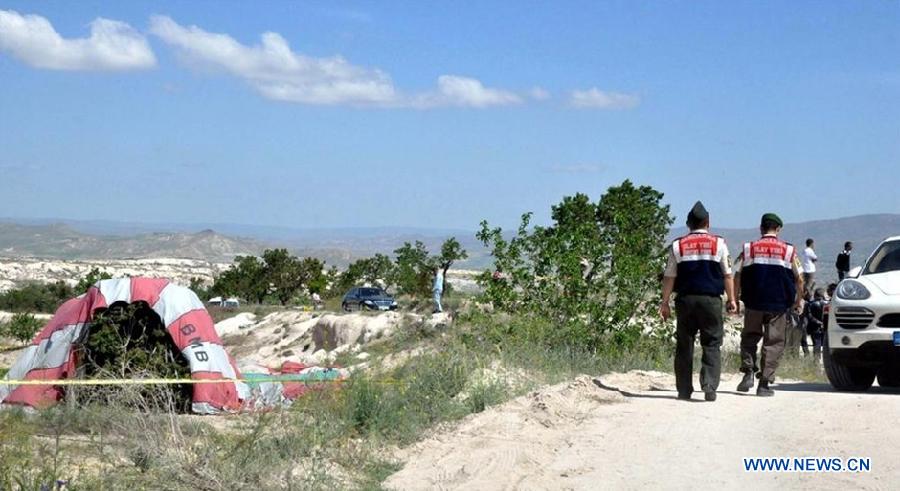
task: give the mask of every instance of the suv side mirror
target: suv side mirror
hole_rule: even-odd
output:
[[[848,272],[848,277],[853,278],[858,278],[860,275],[862,271],[862,266],[857,266],[853,268]]]

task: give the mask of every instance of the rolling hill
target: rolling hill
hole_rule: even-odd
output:
[[[134,224],[110,222],[46,221],[10,221],[0,222],[0,256],[66,259],[110,259],[170,257],[196,259],[212,262],[231,262],[235,255],[257,254],[269,247],[286,247],[297,255],[318,257],[328,264],[343,267],[353,260],[379,253],[390,255],[405,242],[422,241],[430,251],[436,252],[444,239],[455,236],[469,253],[470,258],[456,266],[467,269],[481,269],[489,266],[491,261],[488,251],[475,239],[473,231],[417,228],[377,227],[369,228],[301,229],[229,224]],[[850,240],[855,243],[854,264],[861,264],[879,241],[890,235],[900,235],[900,214],[878,214],[786,224],[783,233],[785,239],[802,247],[807,237],[816,239],[821,281],[837,278],[833,264],[845,241]],[[758,229],[717,228],[712,231],[726,238],[735,256],[741,243],[758,237]],[[672,237],[685,232],[682,227],[672,230]],[[217,231],[209,230],[214,225]]]
[[[470,259],[458,265],[463,268],[484,268],[491,261],[483,247],[474,238],[474,232],[433,229],[401,228],[330,229],[297,229],[220,224],[218,230],[241,231],[241,237],[208,229],[193,233],[190,225],[158,225],[76,221],[60,222],[30,220],[23,223],[16,221],[0,221],[0,257],[23,257],[72,260],[150,258],[181,258],[202,260],[214,263],[230,262],[238,255],[259,254],[266,248],[285,247],[295,254],[320,258],[330,265],[344,267],[354,260],[380,253],[389,255],[405,242],[422,241],[431,252],[438,251],[443,240],[454,235],[469,253]]]
[[[208,230],[195,233],[167,232],[143,233],[131,235],[97,235],[81,232],[68,225],[62,224],[38,225],[24,225],[12,223],[0,223],[0,256],[11,257],[28,257],[58,259],[109,259],[170,257],[205,260],[211,262],[231,262],[235,256],[261,253],[265,246],[260,242],[252,239],[227,237]]]

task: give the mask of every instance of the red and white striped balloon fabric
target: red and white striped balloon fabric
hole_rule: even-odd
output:
[[[193,384],[192,410],[196,413],[207,414],[239,410],[250,397],[250,389],[242,381],[236,364],[224,349],[211,317],[195,293],[189,289],[162,279],[136,277],[100,281],[86,293],[63,304],[4,377],[8,380],[62,379],[75,377],[75,361],[73,343],[90,322],[94,311],[120,301],[128,303],[143,301],[148,303],[159,316],[176,345],[188,361],[193,379],[222,380],[222,383]],[[63,396],[60,388],[55,386],[25,385],[4,385],[0,379],[0,403],[25,405],[38,408],[54,404]]]

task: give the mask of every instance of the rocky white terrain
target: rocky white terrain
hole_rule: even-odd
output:
[[[211,284],[215,276],[230,267],[231,263],[218,263],[193,259],[173,258],[118,259],[94,260],[61,260],[53,259],[0,257],[0,293],[29,282],[39,282],[44,283],[62,281],[74,285],[94,267],[115,277],[140,276],[169,279],[179,284],[188,285],[192,278],[199,278],[207,284]],[[447,277],[448,282],[458,291],[469,293],[477,292],[479,288],[475,279],[479,272],[470,270],[450,270]]]
[[[229,352],[238,360],[277,369],[285,360],[310,365],[324,365],[332,363],[339,354],[351,353],[361,365],[367,358],[365,348],[369,343],[390,337],[402,329],[442,329],[449,325],[452,319],[446,314],[427,316],[410,313],[388,312],[373,314],[364,313],[342,314],[295,311],[280,311],[259,318],[252,313],[242,313],[216,324],[216,329]]]
[[[213,277],[231,265],[223,263],[215,263],[191,259],[164,258],[106,260],[54,260],[31,258],[0,258],[0,292],[5,291],[28,282],[49,282],[64,281],[73,285],[95,267],[115,277],[134,276],[142,276],[169,279],[177,283],[186,285],[190,283],[191,278],[198,278],[211,283]]]

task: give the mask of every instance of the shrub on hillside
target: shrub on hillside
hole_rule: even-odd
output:
[[[53,283],[29,283],[19,288],[10,290],[0,294],[0,310],[15,312],[28,312],[53,313],[62,303],[76,295],[75,290],[64,282],[60,281]]]
[[[446,280],[446,273],[454,262],[468,258],[468,253],[461,246],[455,237],[451,237],[442,244],[440,255],[432,256],[421,241],[417,241],[413,244],[407,242],[400,248],[394,251],[396,257],[391,282],[396,285],[400,293],[418,297],[428,297],[432,291],[435,268],[440,268],[444,274],[444,293],[450,292]]]
[[[381,254],[377,254],[374,256],[357,260],[351,263],[344,272],[338,275],[335,293],[341,295],[351,288],[358,285],[367,284],[372,286],[382,284],[387,288],[389,288],[394,277],[395,266],[388,256]]]
[[[80,279],[74,288],[64,281],[58,281],[50,283],[30,282],[18,288],[6,291],[0,295],[0,310],[15,312],[25,312],[54,313],[61,304],[70,299],[85,292],[98,281],[113,278],[110,274],[94,267],[85,276]]]
[[[485,299],[501,310],[521,311],[550,320],[552,328],[542,335],[553,344],[569,344],[594,349],[611,338],[621,345],[633,345],[644,330],[639,320],[647,312],[659,295],[658,272],[662,270],[665,259],[665,238],[672,221],[668,206],[661,203],[663,194],[647,186],[636,187],[628,180],[619,185],[612,187],[596,202],[579,193],[552,207],[550,226],[532,226],[530,213],[524,214],[516,234],[510,237],[499,228],[492,228],[484,220],[476,237],[492,250],[496,269],[483,272],[478,279],[485,290]]]
[[[32,314],[26,313],[17,313],[10,320],[0,326],[0,337],[6,337],[14,339],[24,344],[30,342],[41,328],[43,327],[43,323],[35,318]]]
[[[287,305],[306,292],[322,292],[327,285],[324,262],[315,258],[299,258],[291,254],[285,249],[265,250],[262,257],[248,256],[236,256],[233,266],[218,276],[212,286],[202,293],[206,296],[239,297],[245,300],[259,304],[267,303],[267,300]]]
[[[95,285],[99,281],[108,279],[112,279],[112,275],[95,267],[94,267],[81,279],[75,287],[76,294],[79,294],[87,292],[89,288]]]
[[[96,311],[88,332],[79,349],[79,369],[85,378],[190,378],[189,365],[171,338],[159,317],[145,301],[128,304],[116,302],[107,309]],[[173,401],[176,409],[182,412],[189,410],[191,399],[190,385],[167,385],[159,387],[147,386],[130,391],[133,400],[140,400],[142,404],[158,400]],[[97,386],[78,390],[78,400],[83,401],[104,401],[118,397],[119,387]],[[167,397],[160,397],[160,391],[168,391]]]

